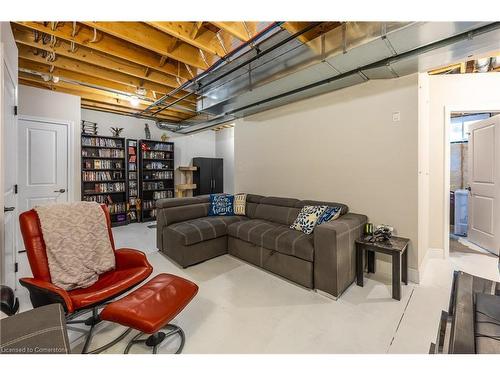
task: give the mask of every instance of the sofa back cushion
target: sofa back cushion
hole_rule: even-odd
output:
[[[209,202],[205,203],[201,203],[181,206],[171,207],[167,209],[159,210],[158,214],[164,216],[162,217],[167,226],[177,223],[193,219],[204,217],[208,216],[209,206]]]
[[[322,201],[310,200],[301,200],[294,206],[300,209],[306,205],[311,206],[320,206],[324,205],[333,207],[337,206],[341,208],[341,215],[347,214],[349,211],[349,207],[346,205],[341,203],[333,202]]]
[[[263,197],[256,208],[254,218],[270,221],[286,225],[292,224],[297,216],[300,210],[294,206],[300,201],[297,199],[291,198],[269,197]]]
[[[246,211],[245,213],[247,217],[254,219],[255,217],[255,212],[258,205],[263,198],[265,198],[264,196],[253,194],[247,194],[246,201]]]

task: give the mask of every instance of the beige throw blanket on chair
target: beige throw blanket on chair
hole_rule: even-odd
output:
[[[39,218],[45,244],[52,283],[66,290],[89,287],[97,281],[99,275],[115,267],[115,258],[108,232],[105,214],[99,204],[91,202],[77,202],[73,203],[51,204],[35,208]]]

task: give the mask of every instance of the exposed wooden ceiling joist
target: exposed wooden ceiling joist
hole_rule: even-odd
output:
[[[133,110],[122,100],[116,100],[109,98],[93,94],[82,92],[76,90],[72,90],[60,87],[48,83],[25,79],[21,77],[19,80],[20,84],[39,88],[46,89],[57,92],[66,93],[72,95],[79,96],[82,101],[90,101],[94,103],[96,107],[105,106],[112,106],[125,112],[132,111],[137,114],[137,108]],[[177,122],[180,121],[179,117],[161,114],[157,119],[162,119],[173,122]]]
[[[100,31],[124,40],[150,50],[178,61],[201,69],[205,69],[215,61],[213,54],[206,54],[206,58],[208,65],[200,55],[199,49],[192,46],[186,43],[177,43],[174,49],[171,46],[177,39],[143,23],[139,22],[84,22],[85,25],[95,28]]]
[[[210,22],[220,29],[232,35],[238,39],[242,41],[248,41],[253,35],[248,34],[252,32],[250,29],[254,27],[251,22],[247,22],[245,26],[243,22]]]
[[[37,62],[49,64],[62,69],[73,71],[116,82],[131,86],[135,88],[148,86],[152,90],[164,93],[171,91],[169,87],[152,82],[148,82],[136,77],[126,74],[114,71],[101,67],[76,60],[63,56],[57,56],[54,61],[48,61],[41,54],[35,55],[33,48],[20,44],[19,45],[19,57]]]
[[[21,57],[19,60],[19,66],[20,68],[51,75],[89,84],[123,92],[133,95],[137,94],[135,88],[131,86],[84,74],[77,72],[54,67],[53,67],[51,72],[51,66],[46,62],[37,62],[25,59]],[[193,110],[197,109],[194,103],[189,103],[184,101],[178,104],[189,109]],[[148,90],[144,96],[152,100],[156,100],[158,98],[153,95],[151,90]],[[169,103],[175,99],[166,99]],[[181,97],[178,94],[177,97]]]
[[[29,81],[49,87],[54,91],[61,91],[88,99],[127,108],[131,108],[131,105],[127,96],[119,94],[107,92],[92,88],[61,81],[57,83],[43,81],[40,77],[29,74],[20,71],[19,76],[23,81]],[[173,119],[181,120],[191,117],[190,113],[185,113],[171,108],[167,111],[164,111],[163,115]],[[146,108],[151,103],[143,100],[139,100],[139,106],[133,107],[135,111]]]
[[[218,56],[223,57],[226,53],[222,46],[220,44],[215,33],[208,29],[201,27],[202,22],[147,22],[147,24],[180,40],[204,51]]]
[[[15,26],[14,31],[14,35],[16,42],[25,45],[45,50],[45,51],[54,52],[58,55],[67,57],[87,63],[100,66],[112,70],[140,78],[166,86],[171,90],[179,86],[177,81],[173,76],[156,71],[152,71],[147,74],[147,70],[144,66],[136,64],[107,55],[103,53],[91,50],[85,47],[76,47],[72,50],[71,43],[61,39],[58,39],[55,44],[44,43],[41,37],[36,42],[32,32],[26,29],[21,29]]]
[[[145,48],[140,47],[106,34],[100,33],[96,42],[92,42],[94,36],[93,31],[84,25],[78,24],[77,28],[78,32],[73,35],[73,28],[71,22],[58,23],[57,28],[54,30],[40,22],[14,22],[16,24],[63,39],[67,41],[73,41],[77,44],[88,48],[95,51],[99,51],[143,66],[187,80],[192,78],[185,67],[180,67],[170,62],[161,63],[162,56]]]

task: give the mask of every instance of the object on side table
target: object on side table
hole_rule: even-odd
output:
[[[382,241],[374,242],[369,238],[364,237],[355,241],[356,245],[356,273],[357,285],[362,287],[364,284],[363,276],[364,268],[364,259],[366,253],[368,273],[375,273],[375,253],[379,252],[387,254],[392,257],[392,299],[401,300],[401,281],[408,285],[408,249],[409,239],[394,236],[386,241]]]

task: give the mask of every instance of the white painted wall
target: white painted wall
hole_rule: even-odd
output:
[[[430,94],[429,109],[429,123],[430,127],[429,140],[430,190],[429,205],[430,209],[429,216],[429,244],[431,248],[443,249],[445,230],[443,223],[444,219],[444,196],[443,191],[444,187],[445,123],[445,108],[453,108],[453,110],[476,110],[488,107],[492,110],[500,110],[500,73],[487,73],[475,74],[449,75],[438,75],[429,77],[429,90]]]
[[[235,193],[234,184],[234,127],[230,128],[225,128],[215,132],[216,136],[216,158],[223,158],[224,174],[224,192],[229,193]]]
[[[397,234],[411,239],[409,265],[413,270],[414,278],[421,259],[417,252],[418,244],[418,75],[389,80],[373,81],[291,104],[237,121],[235,129],[235,190],[250,193],[345,202],[353,212],[366,214],[371,222],[377,224],[384,223],[394,225]],[[393,122],[392,113],[399,110],[401,121]]]
[[[80,200],[80,183],[81,179],[80,172],[80,147],[81,143],[80,136],[80,120],[81,116],[80,97],[63,93],[46,90],[23,85],[20,85],[18,98],[19,104],[19,112],[20,116],[26,116],[41,117],[49,119],[68,121],[72,123],[73,130],[72,133],[72,145],[68,145],[73,148],[74,155],[73,160],[73,186],[69,195],[70,199],[76,200]]]
[[[160,140],[163,133],[170,137],[169,141],[174,142],[174,147],[176,175],[176,183],[181,183],[181,173],[177,171],[177,167],[187,165],[192,165],[192,157],[215,157],[216,153],[215,138],[215,132],[211,131],[202,132],[191,135],[181,135],[171,132],[162,130],[156,127],[154,121],[147,120],[110,113],[85,109],[81,109],[81,119],[98,123],[98,131],[100,135],[112,136],[110,128],[115,127],[124,128],[121,137],[133,139],[145,139],[144,124],[148,123],[151,134],[151,138],[155,140]]]

